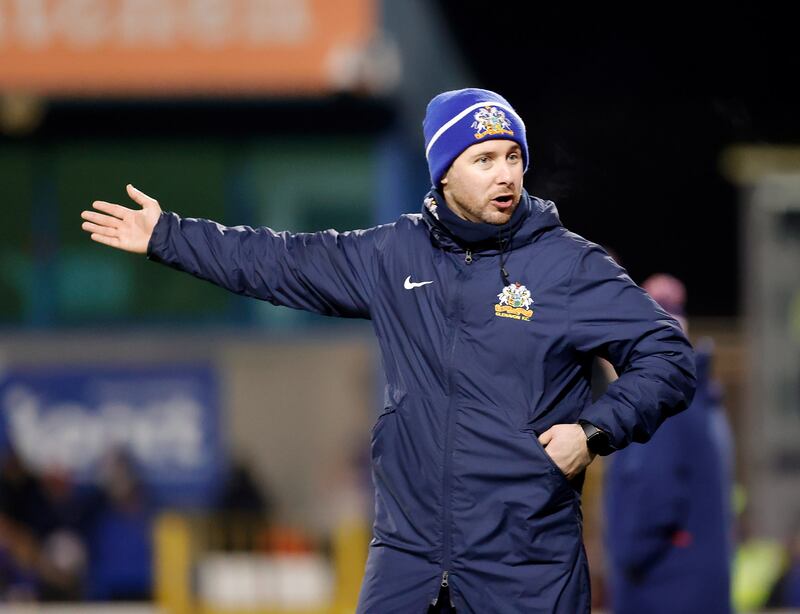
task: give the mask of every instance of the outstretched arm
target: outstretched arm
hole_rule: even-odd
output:
[[[92,240],[120,249],[146,255],[150,259],[216,284],[235,293],[269,301],[275,304],[332,316],[368,318],[372,293],[377,275],[379,248],[392,225],[340,233],[332,230],[309,233],[275,232],[265,227],[253,228],[246,226],[227,227],[210,220],[181,217],[162,210],[157,201],[128,185],[128,195],[143,208],[136,210],[96,200],[92,206],[102,212],[83,211],[83,229],[91,233]]]
[[[120,205],[103,201],[93,201],[92,207],[103,213],[92,211],[83,211],[80,216],[85,220],[82,224],[82,229],[89,232],[92,240],[122,250],[140,254],[146,254],[148,244],[154,228],[159,219],[162,211],[158,201],[148,196],[128,183],[127,192],[131,199],[142,207],[138,210],[126,208]]]

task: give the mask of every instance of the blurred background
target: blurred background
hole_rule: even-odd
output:
[[[638,284],[656,273],[669,273],[682,282],[689,335],[712,355],[710,377],[731,432],[732,577],[735,606],[741,611],[800,607],[800,189],[800,132],[796,28],[786,14],[757,5],[722,10],[566,11],[509,3],[494,7],[468,0],[0,0],[0,256],[0,605],[34,603],[41,612],[220,613],[353,612],[372,524],[369,434],[382,396],[380,367],[369,324],[318,317],[235,296],[204,282],[93,243],[80,228],[80,214],[95,198],[130,205],[123,186],[130,182],[180,215],[299,231],[367,227],[419,209],[428,184],[420,124],[429,98],[443,90],[469,86],[492,88],[507,97],[526,122],[532,159],[525,186],[531,193],[555,201],[565,226],[606,247]],[[590,469],[584,496],[585,535],[597,611],[609,608],[602,497],[605,464],[598,460]]]

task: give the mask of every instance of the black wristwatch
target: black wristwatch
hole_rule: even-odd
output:
[[[591,423],[580,419],[579,423],[583,429],[587,439],[587,446],[590,451],[601,456],[606,456],[615,450],[610,442],[608,434]]]

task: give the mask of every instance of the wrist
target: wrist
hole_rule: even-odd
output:
[[[579,420],[578,423],[582,428],[587,439],[587,447],[590,452],[604,457],[614,451],[608,433],[597,427],[593,424],[584,420]]]

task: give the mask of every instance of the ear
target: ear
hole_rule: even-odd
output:
[[[440,181],[440,185],[443,187],[448,184],[447,175],[445,175]]]

